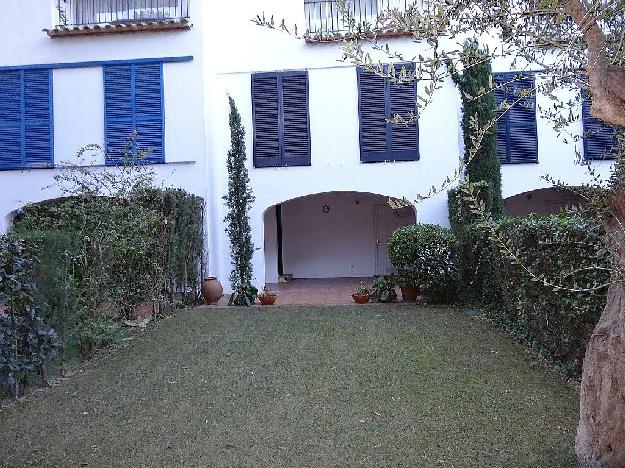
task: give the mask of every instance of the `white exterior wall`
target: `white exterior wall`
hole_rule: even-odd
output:
[[[11,66],[189,56],[195,57],[188,63],[164,63],[165,164],[153,166],[160,185],[181,187],[203,197],[207,197],[204,83],[201,2],[194,2],[194,28],[188,31],[118,34],[50,39],[42,29],[51,27],[53,22],[53,0],[34,0],[26,2],[6,2],[0,22],[1,39],[3,44],[1,66]],[[87,144],[104,144],[104,92],[102,67],[53,69],[54,161],[56,165],[66,162],[75,162],[75,153]],[[12,212],[29,203],[57,197],[60,191],[53,185],[53,177],[59,173],[59,169],[0,170],[0,233],[8,228]],[[101,156],[92,163],[103,165],[105,159]],[[97,171],[109,170],[104,167],[96,167]]]
[[[306,195],[337,191],[367,192],[411,199],[440,184],[456,169],[462,150],[460,127],[460,97],[450,79],[436,93],[434,101],[419,117],[420,161],[410,162],[361,164],[359,154],[358,90],[355,67],[342,63],[339,44],[308,44],[280,32],[257,27],[249,20],[263,11],[278,23],[286,16],[287,24],[298,23],[303,31],[303,0],[243,0],[236,2],[192,1],[191,15],[194,26],[190,31],[118,34],[51,39],[41,30],[52,25],[53,0],[7,1],[0,22],[3,50],[1,66],[193,55],[193,62],[164,64],[166,165],[154,166],[163,184],[181,187],[206,199],[210,273],[219,277],[226,287],[230,268],[229,248],[222,221],[225,215],[222,198],[227,186],[226,155],[230,144],[227,93],[235,99],[247,131],[248,167],[256,200],[251,213],[254,243],[258,248],[253,258],[256,286],[262,286],[266,276],[264,248],[274,249],[273,243],[265,246],[265,229],[275,232],[275,217],[267,213],[268,224],[263,223],[266,211],[276,204]],[[309,70],[309,106],[312,154],[310,167],[272,168],[254,169],[252,165],[252,138],[251,75],[254,71]],[[71,159],[78,148],[90,143],[104,143],[102,68],[54,70],[55,163]],[[585,169],[574,164],[574,147],[556,136],[549,123],[538,115],[539,163],[503,167],[503,197],[549,186],[539,178],[544,174],[575,184],[585,180]],[[0,232],[6,230],[10,213],[24,204],[58,196],[56,189],[41,190],[51,184],[57,169],[0,172]],[[417,205],[417,221],[448,224],[445,192]],[[390,42],[409,57],[417,55],[423,48],[407,39],[395,39]],[[494,63],[494,71],[510,71],[503,61]],[[548,98],[538,95],[538,104],[550,105]],[[610,163],[596,163],[606,175]]]

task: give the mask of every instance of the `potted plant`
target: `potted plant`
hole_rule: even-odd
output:
[[[370,292],[368,287],[362,282],[360,285],[352,295],[353,300],[358,304],[364,304],[369,302],[370,298]]]
[[[396,282],[392,276],[380,276],[375,279],[373,284],[371,288],[371,299],[378,302],[387,303],[395,301],[397,298],[397,294],[395,290]]]
[[[236,285],[232,294],[229,300],[229,306],[238,306],[251,307],[254,303],[256,297],[258,293],[258,289],[249,283],[245,283]]]
[[[408,301],[415,302],[420,292],[420,282],[419,278],[415,275],[407,273],[399,274],[398,283],[400,287],[403,302],[404,301]]]
[[[257,296],[263,306],[270,305],[274,305],[276,301],[277,297],[277,293],[275,291],[264,289]]]

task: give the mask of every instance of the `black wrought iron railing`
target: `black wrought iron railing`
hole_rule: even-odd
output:
[[[343,11],[340,10],[336,0],[304,0],[305,18],[307,29],[310,35],[315,35],[336,34],[345,33],[350,30],[348,21]],[[355,27],[367,25],[371,28],[375,27],[380,13],[392,9],[398,9],[404,12],[409,6],[414,4],[416,0],[347,0],[346,3],[350,13],[348,16],[353,22]]]
[[[190,0],[54,0],[58,17],[57,26],[71,26],[130,23],[136,22],[190,18]]]

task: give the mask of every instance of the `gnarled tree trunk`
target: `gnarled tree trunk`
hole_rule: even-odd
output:
[[[625,245],[625,234],[622,226],[613,221],[608,225],[609,241],[614,257],[619,264],[620,276],[609,288],[606,306],[589,342],[583,366],[580,400],[580,418],[576,441],[576,450],[580,463],[584,467],[595,467],[610,468],[625,467],[625,286],[622,275],[624,265]],[[625,191],[620,190],[614,201],[617,219],[625,220]]]

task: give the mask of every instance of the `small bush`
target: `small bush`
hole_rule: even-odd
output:
[[[258,289],[250,284],[240,284],[235,286],[234,291],[230,297],[229,302],[229,306],[239,306],[250,307],[253,305],[258,294]]]
[[[419,224],[400,228],[389,237],[388,246],[390,259],[397,272],[400,284],[405,287],[414,287],[427,286],[430,299],[434,302],[450,302],[455,299],[457,286],[457,271],[456,260],[457,242],[455,237],[449,230],[437,225]]]

